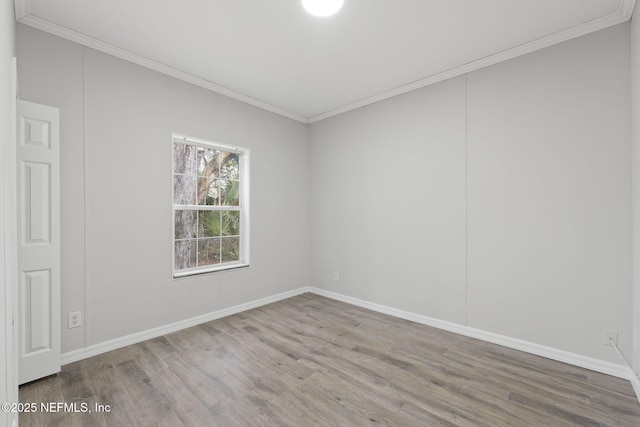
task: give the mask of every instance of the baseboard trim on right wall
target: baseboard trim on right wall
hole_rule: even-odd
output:
[[[309,292],[389,315],[429,326],[500,345],[576,366],[598,372],[629,380],[632,385],[640,402],[640,381],[631,370],[625,366],[609,362],[526,341],[505,336],[486,331],[401,310],[318,288],[310,287]]]

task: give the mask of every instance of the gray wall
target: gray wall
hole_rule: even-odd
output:
[[[623,351],[631,353],[631,210],[629,24],[623,24],[311,125],[312,253],[312,281],[315,286],[380,304],[615,363],[621,363],[612,348],[603,345],[603,329],[618,330]],[[340,271],[340,281],[332,281],[332,271]]]
[[[636,372],[640,372],[640,10],[636,5],[631,24],[631,75],[632,97],[632,127],[633,167],[633,279],[633,328],[634,340],[633,365]]]
[[[62,272],[62,351],[66,352],[253,300],[309,285],[310,260],[308,193],[309,187],[307,129],[304,125],[22,25],[17,25],[20,95],[22,99],[58,107],[61,111]],[[251,149],[251,268],[176,280],[172,280],[171,237],[171,131]],[[85,314],[85,328],[66,329],[66,313],[78,310]]]
[[[361,299],[612,362],[620,363],[612,348],[602,345],[603,329],[618,330],[623,351],[631,353],[632,306],[629,24],[624,24],[328,119],[308,127],[27,27],[18,26],[20,97],[61,108],[62,117],[62,313],[83,310],[87,328],[62,329],[64,352],[310,284]],[[252,268],[180,280],[171,280],[170,139],[171,131],[249,147],[252,152]],[[340,272],[340,281],[333,281],[332,271]]]

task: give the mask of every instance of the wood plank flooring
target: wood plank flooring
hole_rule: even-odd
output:
[[[311,294],[306,294],[214,321],[64,366],[61,373],[20,387],[20,402],[61,402],[83,404],[93,412],[22,413],[20,419],[21,426],[363,426],[368,425],[415,426],[640,426],[640,405],[627,381],[424,326]],[[95,404],[110,405],[110,412],[95,412]]]

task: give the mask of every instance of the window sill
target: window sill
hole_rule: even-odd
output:
[[[251,265],[247,263],[234,263],[232,264],[227,264],[205,269],[192,270],[177,272],[173,272],[173,279],[179,279],[202,275],[204,274],[217,273],[235,269],[246,268]]]

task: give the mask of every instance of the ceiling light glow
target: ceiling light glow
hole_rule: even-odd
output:
[[[302,0],[302,4],[307,12],[315,16],[324,17],[332,15],[338,12],[341,8],[343,4],[344,0]]]

